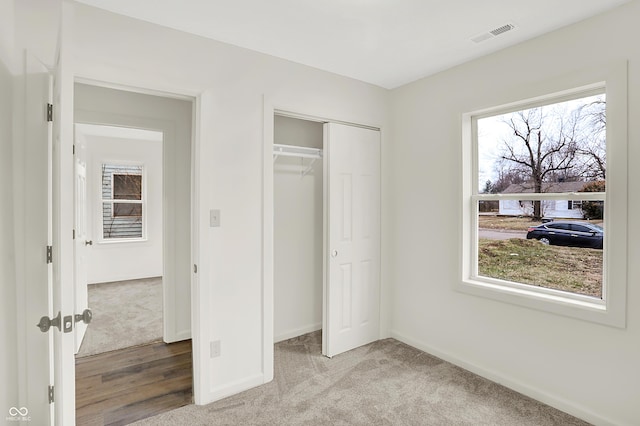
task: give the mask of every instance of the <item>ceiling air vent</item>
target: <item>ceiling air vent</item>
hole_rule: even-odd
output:
[[[497,36],[511,30],[515,28],[515,26],[511,24],[507,24],[490,31],[490,33],[494,35],[495,36]]]
[[[504,25],[503,25],[487,32],[486,33],[482,33],[476,36],[471,38],[472,42],[479,43],[500,35],[512,30],[515,29],[515,25],[509,23]]]

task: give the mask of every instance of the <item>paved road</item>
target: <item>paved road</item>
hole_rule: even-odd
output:
[[[502,240],[514,238],[526,238],[526,232],[518,231],[494,230],[490,229],[486,229],[480,228],[479,231],[479,238],[498,240]]]

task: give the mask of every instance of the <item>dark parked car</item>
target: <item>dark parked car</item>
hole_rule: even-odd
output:
[[[545,244],[575,247],[583,247],[599,249],[603,249],[603,236],[604,230],[600,226],[588,223],[581,222],[560,221],[556,222],[550,222],[537,226],[528,228],[526,239],[536,239]]]

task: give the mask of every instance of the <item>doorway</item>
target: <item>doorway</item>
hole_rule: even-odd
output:
[[[274,109],[273,127],[265,126],[266,132],[273,129],[273,138],[265,137],[274,159],[273,168],[266,166],[275,175],[265,179],[266,193],[273,191],[273,254],[274,338],[276,342],[322,328],[322,354],[331,357],[379,339],[380,328],[380,129],[328,120],[320,120],[288,113],[280,113]],[[281,156],[287,159],[279,163]]]
[[[323,123],[276,115],[274,119],[274,158],[273,162],[274,202],[274,342],[278,342],[322,329],[323,259],[323,170],[322,158],[323,138]]]
[[[101,125],[76,123],[75,128],[75,256],[76,312],[83,312],[86,303],[94,316],[90,328],[82,322],[76,326],[76,344],[77,358],[163,340],[163,279],[162,155],[163,133],[158,131]]]
[[[131,413],[122,412],[121,402],[135,408],[134,413],[152,414],[189,403],[192,399],[191,298],[191,157],[193,100],[188,98],[171,98],[76,82],[74,86],[74,121],[76,125],[75,159],[85,156],[86,216],[86,234],[76,231],[76,312],[82,312],[88,305],[87,281],[111,298],[101,305],[110,309],[106,330],[123,334],[116,349],[77,360],[76,368],[78,390],[82,389],[85,413],[98,414],[107,425],[107,419],[131,418]],[[129,340],[142,321],[139,314],[159,314],[161,323],[157,324],[150,338],[142,336],[143,341]],[[113,404],[93,401],[89,395],[94,388],[81,386],[78,380],[95,380],[95,375],[100,376],[101,392]],[[170,378],[150,368],[159,365],[170,366],[176,373]],[[162,398],[154,393],[158,389],[170,390],[176,398]],[[76,215],[80,215],[83,196],[76,196]],[[127,310],[129,305],[139,308],[137,314]],[[101,313],[96,311],[93,319],[97,322]],[[161,306],[151,307],[158,299]],[[79,334],[76,347],[83,338]],[[89,423],[97,417],[87,417]],[[146,404],[154,408],[147,411]]]

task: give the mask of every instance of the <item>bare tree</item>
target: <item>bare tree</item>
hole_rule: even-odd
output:
[[[550,118],[542,108],[533,108],[528,110],[515,112],[506,118],[504,122],[510,127],[513,135],[503,141],[503,151],[500,158],[504,166],[512,166],[528,175],[534,193],[543,193],[543,182],[555,180],[560,176],[571,176],[576,166],[579,144],[578,140],[580,116],[579,110],[567,114],[555,113]],[[534,201],[533,220],[539,220],[542,216],[540,201]]]
[[[601,95],[595,100],[584,107],[586,111],[585,115],[589,122],[594,133],[604,133],[606,130],[606,101],[604,95]]]
[[[505,170],[504,175],[509,178],[523,178],[522,185],[536,193],[545,192],[546,183],[576,181],[597,181],[606,179],[606,101],[604,95],[585,99],[583,103],[569,102],[533,108],[504,115],[503,122],[509,127],[509,134],[502,139],[502,151],[499,157],[498,166]],[[540,219],[542,214],[541,203],[535,200],[533,208],[534,219]],[[497,180],[493,188],[501,187]]]
[[[589,180],[606,180],[606,101],[603,95],[594,101],[584,106],[582,112],[588,131],[579,150],[584,162],[582,175]]]
[[[492,183],[491,192],[494,193],[501,193],[505,191],[510,185],[515,184],[520,185],[524,184],[528,181],[528,177],[526,173],[523,173],[523,171],[516,167],[496,167],[496,173],[498,177],[494,183]]]

